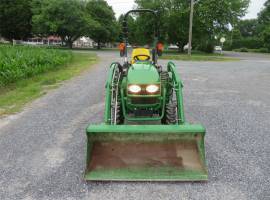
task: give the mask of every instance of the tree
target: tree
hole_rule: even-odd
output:
[[[240,30],[238,28],[234,28],[232,31],[232,40],[241,40],[242,39],[242,35]]]
[[[263,33],[265,30],[266,28],[267,30],[270,25],[270,0],[267,0],[264,5],[264,9],[258,14],[258,28],[257,28],[259,33]]]
[[[167,26],[168,34],[168,43],[172,44],[176,44],[178,47],[180,52],[182,52],[185,45],[188,44],[189,37],[189,18],[190,14],[189,3],[188,1],[178,1],[171,5],[171,8],[169,8],[170,12],[167,19],[168,27]]]
[[[204,49],[208,51],[209,47],[214,45],[214,36],[217,34],[225,33],[229,30],[230,24],[232,25],[236,24],[240,17],[241,17],[245,14],[249,4],[249,0],[218,0],[218,4],[216,0],[197,0],[195,6],[194,11],[194,45],[204,50]],[[161,13],[161,18],[160,16],[162,30],[163,34],[166,34],[166,39],[169,43],[178,45],[179,49],[182,50],[182,48],[188,41],[188,28],[189,22],[190,4],[190,0],[137,0],[136,2],[139,8],[150,8],[159,10]],[[144,24],[148,24],[146,23],[150,20],[146,18]]]
[[[264,5],[264,9],[259,13],[258,18],[260,24],[265,26],[270,25],[270,0],[267,0]]]
[[[252,37],[257,36],[258,32],[258,20],[256,19],[248,19],[246,20],[240,20],[237,26],[238,26],[240,32],[243,37]]]
[[[12,0],[14,1],[6,0],[0,0],[0,35],[10,41],[14,39],[19,40],[19,39],[23,39],[29,36],[31,33],[32,26],[31,25],[32,14],[31,9],[31,0]]]
[[[209,48],[211,45],[213,50],[214,42],[214,36],[223,33],[225,36],[229,30],[230,25],[234,26],[238,22],[241,17],[245,15],[247,9],[249,4],[249,0],[222,0],[218,1],[212,0],[199,0],[195,5],[195,9],[194,20],[195,18],[194,28],[195,36],[198,38],[197,43],[202,44],[205,46],[208,46],[207,49],[211,49]]]
[[[270,26],[269,26],[266,28],[265,29],[263,33],[263,40],[266,48],[268,48],[269,53],[270,51]]]
[[[138,8],[146,9],[150,9],[154,10],[158,12],[158,21],[154,18],[152,14],[147,13],[138,15],[136,15],[137,33],[139,36],[139,40],[138,44],[142,43],[141,44],[141,45],[146,44],[150,45],[153,42],[154,38],[155,25],[157,24],[159,31],[159,40],[164,42],[167,40],[168,24],[168,12],[167,10],[169,6],[169,1],[167,0],[135,0],[136,4],[137,2]]]
[[[129,16],[127,20],[128,26],[128,40],[129,44],[131,44],[136,45],[140,43],[140,36],[141,35],[137,34],[138,28],[137,21],[131,16]],[[118,20],[119,34],[119,42],[123,42],[123,27],[124,15],[121,15]]]
[[[158,11],[158,23],[160,31],[160,40],[166,42],[170,44],[174,44],[178,46],[180,51],[182,51],[184,46],[188,41],[189,19],[189,12],[188,8],[189,4],[188,1],[182,0],[173,0],[175,1],[167,0],[137,0],[136,2],[139,8],[145,8],[152,9]],[[153,36],[154,24],[156,23],[154,18],[146,15],[139,18],[140,22],[141,30],[141,34],[144,34],[145,38],[149,38],[150,40],[154,39],[149,37],[149,34]]]
[[[60,37],[66,43],[68,47],[72,48],[73,42],[80,37],[85,35],[90,30],[95,26],[95,22],[91,18],[90,16],[85,14],[85,5],[82,1],[74,0],[35,0],[33,3],[33,14],[34,12],[33,20],[33,24],[34,30],[36,34],[45,35],[56,35]]]
[[[258,20],[256,19],[250,19],[246,20],[240,20],[237,24],[232,31],[232,37],[231,48],[233,49],[244,48],[253,49],[257,49],[263,47],[263,42],[259,34],[258,27]]]
[[[88,34],[98,45],[98,49],[102,48],[101,47],[101,44],[104,43],[111,42],[117,39],[118,32],[117,23],[115,17],[115,15],[111,6],[109,6],[107,2],[103,0],[91,0],[87,3],[86,10],[88,14],[92,18],[97,22],[95,25],[94,29],[91,30]]]
[[[270,51],[270,0],[267,0],[264,5],[264,9],[259,13],[258,18],[258,24],[259,22],[258,28],[258,32],[259,32],[261,37],[263,38],[264,46],[268,48],[268,51]]]

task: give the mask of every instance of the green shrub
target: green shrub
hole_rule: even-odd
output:
[[[264,53],[268,53],[269,52],[267,48],[258,48],[260,49],[255,49],[251,51],[253,52]]]
[[[248,52],[250,51],[246,48],[241,48],[239,49],[235,49],[232,51],[239,52]]]
[[[249,38],[245,38],[234,40],[233,40],[231,48],[234,49],[244,48],[251,49],[258,49],[264,46],[264,44],[262,40],[258,38],[254,37],[247,37]]]
[[[27,78],[32,77],[38,74],[46,72],[46,71],[54,69],[67,63],[71,60],[72,56],[71,52],[67,51],[63,51],[54,49],[49,49],[37,47],[20,46],[16,46],[0,45],[0,87],[4,86],[8,84],[16,82],[18,80]]]
[[[248,52],[248,49],[246,48],[240,48],[240,52]]]
[[[268,53],[269,52],[267,48],[252,49],[242,48],[238,48],[240,49],[233,49],[233,51],[238,52],[247,52],[262,53]]]
[[[206,42],[199,44],[196,49],[203,52],[208,53],[213,53],[214,51],[214,44],[212,42],[206,41]]]

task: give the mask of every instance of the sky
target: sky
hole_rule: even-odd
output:
[[[127,13],[126,12],[134,7],[134,0],[106,0],[113,8],[116,14],[118,18],[121,14]],[[257,15],[263,7],[264,2],[266,2],[266,0],[251,0],[251,2],[247,15],[243,18],[247,19],[256,18],[257,16]]]

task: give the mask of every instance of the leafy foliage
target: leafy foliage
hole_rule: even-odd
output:
[[[260,13],[258,18],[259,22],[259,28],[262,33],[262,35],[261,33],[265,45],[268,49],[270,52],[270,0],[267,0],[264,5],[265,7]]]
[[[269,26],[264,30],[263,34],[263,38],[265,46],[267,47],[269,52],[270,52],[270,26]]]
[[[265,6],[263,10],[259,13],[259,18],[258,16],[259,23],[265,26],[269,26],[270,24],[270,0],[267,0],[264,5]]]
[[[11,41],[13,39],[23,39],[27,37],[31,34],[31,24],[32,14],[30,5],[31,1],[32,0],[0,0],[0,35],[7,39]]]
[[[90,16],[85,14],[85,6],[83,2],[75,0],[34,0],[33,5],[33,11],[34,15],[33,18],[34,32],[38,34],[45,35],[56,35],[60,36],[62,40],[66,42],[71,49],[72,45],[75,40],[84,35],[88,32],[91,31],[94,26],[95,22],[91,18]]]
[[[170,8],[171,12],[168,16],[168,43],[172,44],[176,44],[179,48],[180,51],[182,51],[184,46],[188,43],[189,25],[189,15],[190,11],[188,2],[186,1],[179,2],[174,6],[172,4],[172,8]]]
[[[194,8],[194,44],[199,50],[209,51],[213,50],[214,42],[214,35],[220,34],[228,32],[230,24],[233,25],[245,14],[249,4],[249,0],[221,0],[217,2],[216,0],[197,0]],[[160,14],[161,33],[165,36],[162,40],[166,40],[168,43],[177,45],[181,51],[184,45],[188,42],[189,21],[190,9],[190,1],[182,0],[135,0],[139,8],[148,8],[158,10]],[[151,18],[147,17],[137,17],[140,28],[136,31],[143,36],[147,34],[149,39],[150,28],[154,28],[148,23],[153,22]]]
[[[233,49],[241,48],[254,49],[258,49],[262,47],[263,47],[263,40],[261,38],[257,37],[246,37],[244,38],[233,40],[231,47]]]
[[[266,49],[262,47],[265,47],[270,48],[269,44],[269,40],[270,18],[270,0],[268,0],[265,4],[265,8],[259,13],[258,18],[259,19],[240,20],[234,27],[233,31],[232,32],[232,41],[230,47],[227,49],[235,49],[239,51],[245,52],[250,51],[255,52],[259,52],[263,53],[269,51]]]
[[[138,32],[138,28],[137,21],[131,16],[129,16],[127,20],[128,26],[128,40],[130,44],[136,45],[140,43],[140,38],[143,38],[136,32]],[[121,30],[122,26],[123,26],[124,16],[125,15],[121,15],[119,18],[118,23],[120,36],[119,37],[119,41],[123,41],[123,30]]]
[[[239,22],[237,26],[240,32],[242,37],[253,37],[258,35],[258,20],[256,19],[246,19],[248,20],[243,20],[239,21]]]
[[[105,43],[110,42],[116,39],[116,35],[118,34],[118,30],[114,12],[113,11],[112,7],[110,7],[106,1],[102,0],[91,0],[87,3],[86,7],[86,11],[89,17],[90,16],[94,21],[95,19],[95,25],[93,29],[87,33],[98,45],[98,48],[101,48],[101,43]]]

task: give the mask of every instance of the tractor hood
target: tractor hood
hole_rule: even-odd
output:
[[[131,66],[128,71],[128,77],[127,75],[128,84],[155,84],[160,82],[160,79],[159,74],[155,66],[149,63],[136,63]]]

